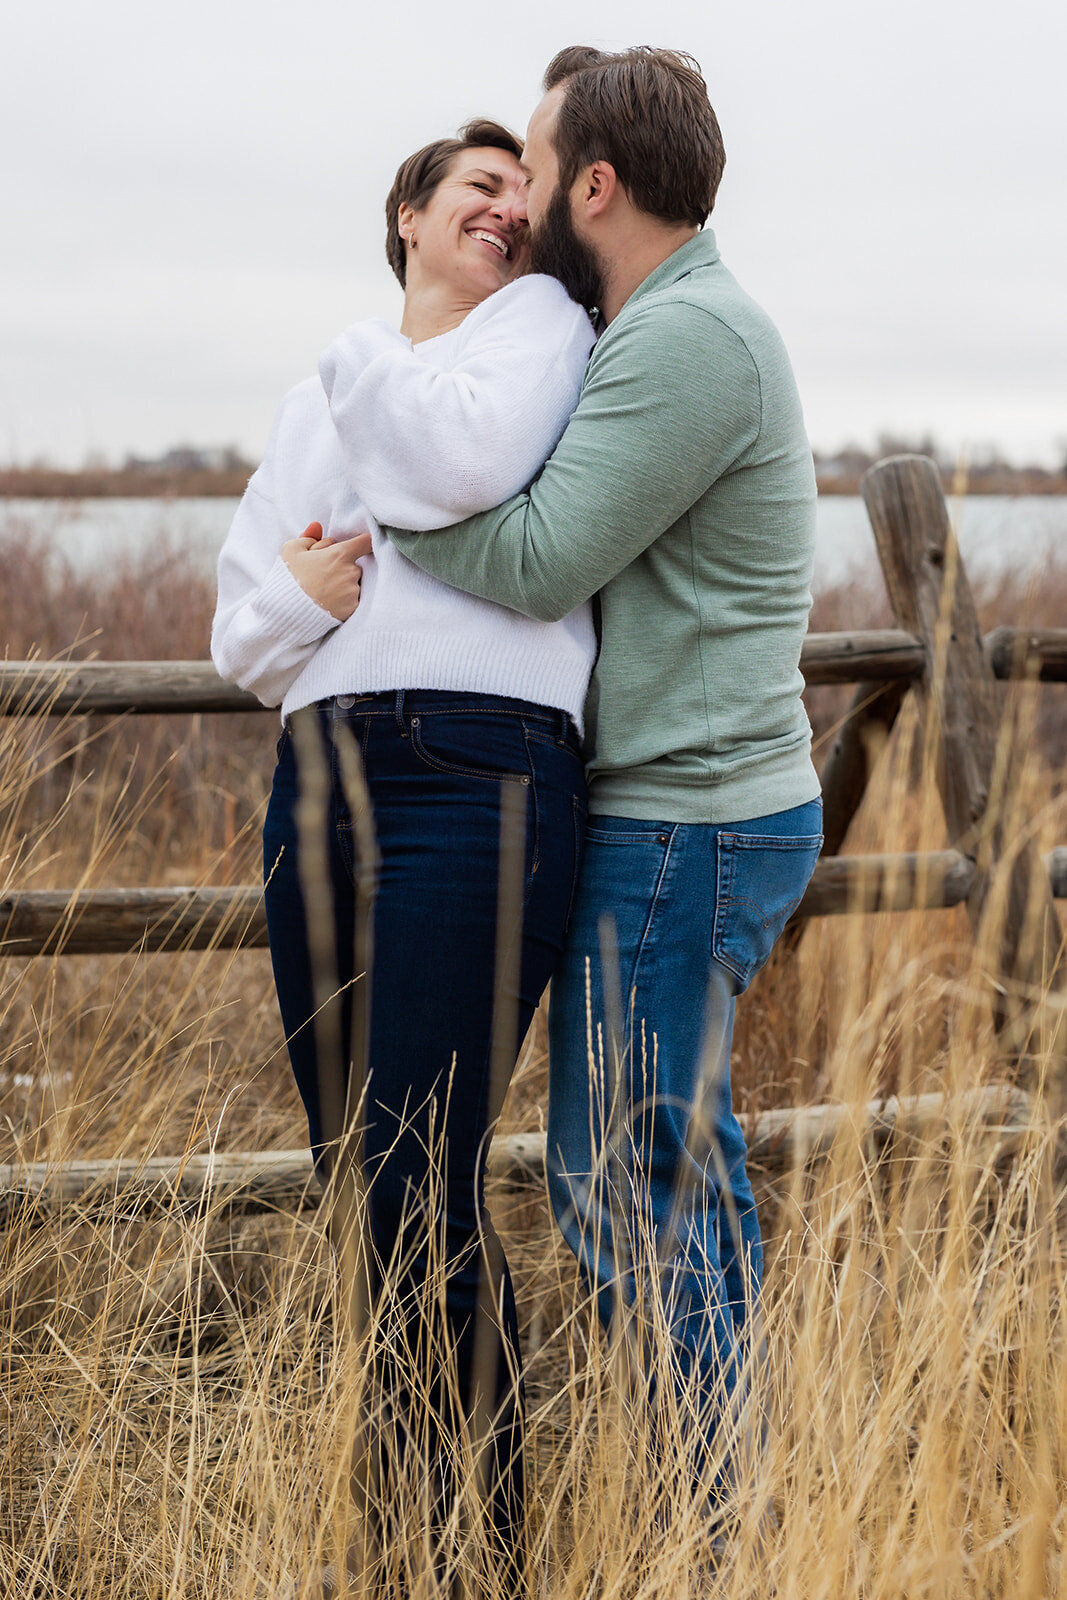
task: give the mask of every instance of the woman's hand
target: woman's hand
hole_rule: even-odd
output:
[[[359,604],[362,572],[357,560],[371,553],[372,543],[370,534],[361,534],[341,542],[322,537],[321,525],[313,522],[300,538],[290,540],[283,544],[280,554],[296,581],[309,597],[342,623],[353,615]]]

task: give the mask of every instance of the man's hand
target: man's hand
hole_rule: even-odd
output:
[[[359,604],[362,570],[358,564],[359,559],[371,554],[372,543],[370,534],[361,534],[347,540],[337,541],[323,537],[322,526],[317,522],[309,525],[303,536],[283,543],[280,554],[296,581],[308,596],[342,623],[353,615]]]

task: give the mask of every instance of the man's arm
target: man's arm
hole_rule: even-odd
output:
[[[689,304],[676,302],[633,312],[613,337],[610,328],[594,352],[579,405],[542,474],[527,492],[441,532],[417,533],[386,529],[399,550],[423,569],[454,586],[545,621],[559,620],[601,588],[684,514],[717,478],[742,458],[758,437],[760,425],[759,381],[754,362],[743,340],[714,316]]]
[[[525,486],[555,446],[577,401],[593,335],[589,319],[554,279],[536,276],[519,280],[469,318],[461,330],[462,347],[444,367],[417,351],[395,330],[382,322],[366,321],[347,329],[323,354],[318,367],[348,479],[376,520],[421,530],[438,529],[496,505]]]

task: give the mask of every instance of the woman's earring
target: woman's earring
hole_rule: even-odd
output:
[[[416,238],[413,232],[409,239],[409,245],[413,250],[416,246]]]

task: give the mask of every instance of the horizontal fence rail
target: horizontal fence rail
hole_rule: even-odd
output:
[[[210,661],[88,662],[49,662],[8,662],[0,664],[0,715],[247,712],[266,710],[253,695],[221,680]],[[922,676],[926,659],[920,642],[905,631],[891,629],[809,634],[803,645],[800,666],[808,685],[872,682],[911,682]],[[1067,628],[1034,630],[1000,626],[985,638],[985,648],[996,677],[1003,679],[1035,678],[1047,682],[1067,682]]]
[[[220,678],[210,661],[84,662],[7,662],[0,665],[0,715],[30,715],[211,712],[259,712],[267,710],[255,696]]]
[[[200,951],[207,949],[259,949],[268,945],[262,889],[259,885],[215,887],[18,891],[0,894],[0,956],[23,957],[60,953],[67,955]],[[822,857],[795,915],[796,920],[844,914],[946,908],[965,902],[974,882],[975,863],[958,851]],[[1067,848],[1052,851],[1046,859],[1053,895],[1067,899]]]
[[[986,636],[983,643],[995,675],[999,679],[1034,677],[1043,682],[1067,682],[1067,628],[1030,630],[1001,625]]]
[[[138,1208],[201,1207],[211,1204],[289,1210],[318,1205],[320,1194],[307,1149],[150,1158],[0,1165],[0,1212],[30,1206],[46,1211],[72,1205],[86,1213],[107,1210],[117,1202]],[[1023,1143],[1033,1122],[1033,1104],[1026,1091],[1006,1085],[992,1085],[953,1096],[940,1093],[880,1099],[864,1105],[828,1104],[772,1109],[756,1115],[739,1115],[747,1139],[749,1167],[773,1174],[827,1155],[836,1140],[848,1137],[878,1151],[903,1138],[927,1142],[953,1135],[992,1145],[995,1156],[1009,1155]],[[488,1157],[489,1176],[512,1186],[545,1182],[545,1134],[519,1133],[494,1139]]]
[[[31,956],[61,952],[65,955],[195,951],[209,949],[264,948],[268,945],[262,886],[235,886],[110,888],[78,891],[17,891],[0,894],[0,956]]]

